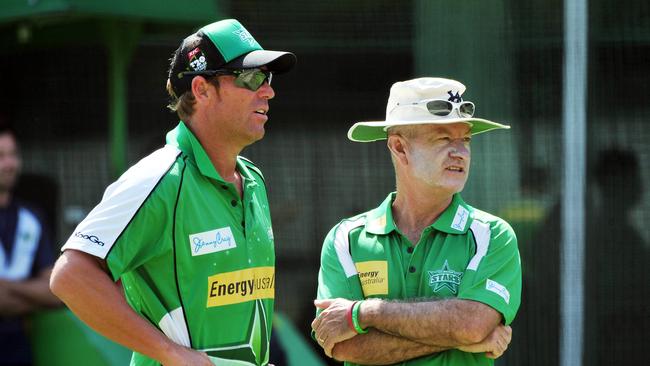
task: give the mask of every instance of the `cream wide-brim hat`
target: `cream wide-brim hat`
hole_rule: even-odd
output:
[[[353,141],[360,142],[368,142],[387,139],[387,129],[394,126],[428,124],[449,124],[462,122],[470,125],[472,135],[481,133],[496,129],[509,129],[510,126],[479,118],[464,118],[460,116],[460,112],[456,109],[446,116],[438,116],[430,113],[426,107],[418,103],[424,101],[437,99],[442,100],[458,101],[467,88],[461,83],[452,79],[426,77],[394,83],[391,88],[386,110],[386,121],[378,121],[357,122],[348,130],[348,138]]]

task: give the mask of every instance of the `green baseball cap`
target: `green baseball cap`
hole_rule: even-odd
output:
[[[168,76],[174,92],[178,96],[189,90],[193,75],[184,75],[188,70],[193,72],[222,69],[243,69],[258,68],[263,66],[277,74],[289,71],[296,63],[296,56],[291,52],[264,50],[261,46],[239,21],[232,19],[227,19],[212,23],[203,27],[193,34],[185,38],[173,55]]]

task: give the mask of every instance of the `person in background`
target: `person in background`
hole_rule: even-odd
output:
[[[600,366],[613,365],[640,365],[648,362],[647,351],[640,346],[650,333],[650,308],[646,300],[650,297],[650,251],[634,222],[633,215],[635,209],[643,200],[644,185],[641,167],[642,161],[634,151],[628,148],[612,147],[599,151],[591,173],[598,204],[589,201],[588,220],[586,262],[586,284],[585,339],[590,351],[585,356],[587,364]]]
[[[14,132],[5,124],[0,122],[0,364],[10,366],[32,365],[32,359],[29,340],[25,329],[24,316],[41,309],[57,306],[61,303],[51,292],[48,286],[54,258],[48,229],[40,211],[31,205],[16,198],[14,194],[21,167],[19,148]]]

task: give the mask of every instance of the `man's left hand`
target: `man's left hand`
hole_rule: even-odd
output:
[[[347,314],[353,302],[346,299],[338,298],[336,299],[315,300],[314,303],[316,307],[323,310],[319,315],[312,323],[312,328],[315,332],[316,339],[324,350],[327,356],[332,357],[332,349],[338,343],[354,337],[357,333],[348,325]]]

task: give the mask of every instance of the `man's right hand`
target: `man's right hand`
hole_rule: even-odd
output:
[[[512,330],[510,326],[499,325],[482,341],[475,344],[457,347],[461,351],[472,353],[485,353],[488,358],[496,359],[502,355],[507,349],[512,337]]]
[[[341,298],[334,299],[315,300],[314,303],[317,308],[323,310],[312,323],[312,329],[314,330],[316,339],[328,357],[333,357],[332,350],[336,344],[351,338],[358,334],[348,326],[347,314],[354,302]]]

